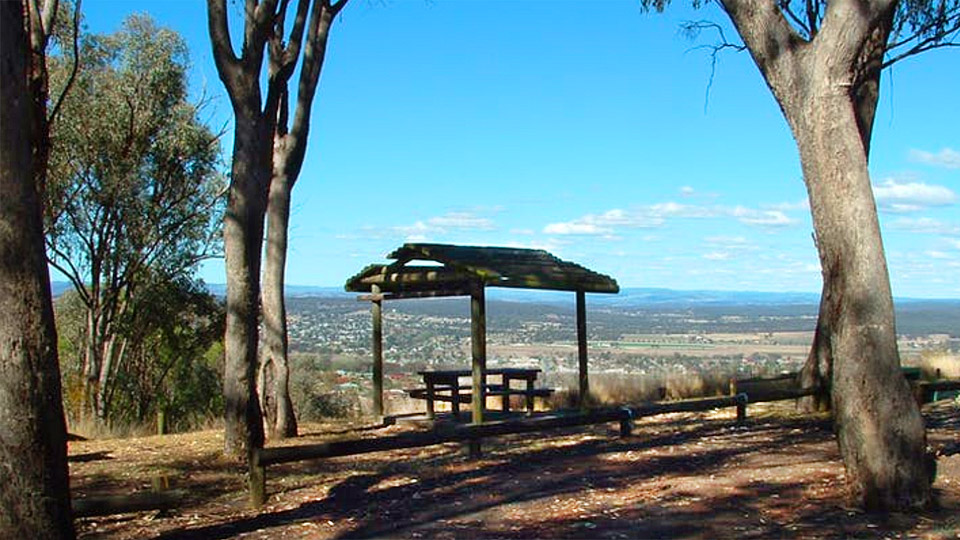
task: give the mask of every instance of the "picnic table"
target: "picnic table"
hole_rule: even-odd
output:
[[[454,417],[460,413],[460,403],[471,403],[473,386],[460,384],[460,379],[473,376],[470,369],[454,369],[452,370],[435,370],[417,371],[424,381],[425,387],[408,390],[409,395],[414,398],[427,400],[427,417],[435,418],[435,401],[450,401]],[[534,408],[534,397],[547,397],[554,392],[552,388],[535,388],[535,382],[541,370],[537,368],[507,368],[485,369],[484,386],[485,395],[502,396],[502,410],[508,413],[510,409],[510,395],[524,395],[527,413],[531,413]],[[525,381],[524,388],[511,388],[511,381]],[[499,381],[491,382],[486,378],[491,376],[498,377]]]

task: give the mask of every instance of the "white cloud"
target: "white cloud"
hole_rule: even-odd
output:
[[[663,217],[644,210],[631,213],[621,209],[613,209],[601,214],[589,214],[581,218],[567,222],[547,224],[542,231],[546,234],[571,235],[593,235],[612,236],[615,227],[636,228],[651,228],[661,226],[664,222]]]
[[[480,217],[468,212],[449,212],[447,214],[429,219],[427,223],[431,226],[446,229],[489,230],[495,229],[492,222],[489,218]]]
[[[960,250],[960,239],[956,240],[948,240],[949,245],[950,244],[955,248],[959,250]]]
[[[920,233],[951,235],[956,235],[960,234],[960,226],[931,218],[912,218],[900,217],[889,224],[892,229],[897,230]]]
[[[547,224],[543,231],[545,234],[568,235],[604,235],[612,233],[612,229],[598,226],[597,224],[581,221],[572,221],[573,222]]]
[[[731,215],[736,218],[742,223],[749,225],[754,225],[764,227],[783,227],[792,225],[797,223],[797,220],[789,217],[785,212],[778,210],[759,210],[738,206],[731,211]]]
[[[394,231],[408,236],[424,234],[432,229],[423,221],[418,221],[413,224],[405,226],[399,226],[393,227]]]
[[[763,209],[776,210],[785,212],[790,211],[810,211],[809,200],[807,199],[803,199],[793,202],[787,202],[772,204],[764,204],[760,206]]]
[[[704,242],[708,245],[719,246],[726,248],[743,249],[754,248],[744,236],[710,236],[704,238]]]
[[[689,197],[693,196],[696,192],[694,188],[690,186],[683,186],[680,188],[680,192],[681,196],[685,197]]]
[[[947,259],[947,260],[955,258],[953,255],[945,252],[932,250],[925,252],[925,255],[933,259],[938,259],[942,260]]]
[[[651,216],[657,218],[673,217],[684,218],[702,218],[715,217],[718,211],[714,208],[702,206],[681,204],[673,202],[667,202],[665,203],[660,203],[645,207],[641,207],[641,212],[646,212]]]
[[[476,215],[470,212],[449,212],[443,215],[430,218],[425,221],[421,220],[409,225],[398,226],[390,228],[395,232],[402,234],[406,237],[407,241],[422,241],[429,235],[443,234],[452,230],[461,231],[490,231],[495,229],[493,222],[487,218]]]
[[[898,213],[913,212],[932,207],[951,205],[957,201],[957,194],[947,187],[917,182],[898,183],[895,179],[887,179],[882,184],[873,186],[874,194],[879,207],[885,210]]]
[[[919,150],[914,149],[910,151],[910,158],[914,161],[930,165],[942,167],[950,169],[956,169],[960,168],[960,152],[949,148],[943,148],[937,153]]]
[[[603,236],[613,238],[617,229],[626,228],[657,228],[662,226],[670,219],[700,219],[732,217],[747,225],[771,228],[795,225],[799,220],[789,217],[784,210],[746,208],[742,206],[730,207],[716,205],[710,206],[691,204],[685,204],[670,201],[649,205],[638,206],[629,210],[613,209],[600,214],[588,214],[572,221],[547,224],[542,231],[546,234]]]
[[[731,254],[727,252],[721,252],[711,252],[703,255],[704,259],[717,261],[718,260],[726,260],[730,259]]]

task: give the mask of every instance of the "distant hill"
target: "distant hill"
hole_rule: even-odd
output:
[[[621,325],[625,313],[634,318],[630,324],[637,325],[644,319],[650,331],[680,332],[690,328],[690,320],[713,321],[709,324],[714,330],[733,331],[786,331],[811,329],[816,317],[820,295],[809,293],[782,293],[739,291],[685,291],[651,288],[625,288],[618,294],[590,294],[587,307],[592,310],[591,320],[595,323],[607,320],[610,327]],[[487,290],[488,312],[492,318],[510,324],[541,318],[547,314],[572,316],[575,306],[574,296],[571,292],[492,288]],[[912,335],[943,333],[960,336],[960,299],[922,299],[896,298],[898,333]],[[308,312],[332,308],[353,311],[367,308],[356,301],[357,293],[348,293],[339,287],[287,286],[290,312]],[[440,299],[391,303],[389,308],[412,314],[463,317],[465,306],[463,299]],[[52,282],[53,295],[57,296],[73,287],[68,282]],[[225,284],[208,284],[208,290],[222,298],[225,294]]]
[[[662,288],[622,288],[619,294],[590,294],[589,301],[592,305],[625,308],[638,308],[658,306],[684,307],[707,306],[794,306],[815,305],[819,303],[819,293],[698,290],[677,290]],[[496,301],[538,304],[567,304],[571,302],[572,293],[561,291],[547,291],[501,288],[487,288],[487,298]],[[296,298],[355,298],[358,294],[346,292],[340,287],[287,285],[286,296]],[[946,306],[955,305],[960,306],[960,299],[930,299],[896,298],[898,305],[916,303]],[[54,297],[72,288],[69,282],[53,281],[51,285]],[[208,291],[220,298],[226,295],[226,284],[207,284]]]
[[[51,293],[55,298],[68,291],[73,289],[73,284],[69,282],[55,281],[51,281]]]
[[[688,291],[654,288],[625,288],[618,294],[591,294],[589,300],[592,304],[614,307],[642,307],[656,305],[682,306],[687,305],[800,305],[815,304],[819,302],[819,294],[807,293],[775,293],[740,291],[712,291],[706,290]],[[571,302],[572,293],[561,291],[545,291],[492,287],[487,289],[487,298],[494,301],[515,302],[538,304],[566,304]],[[298,286],[286,286],[286,295],[292,297],[353,298],[357,293],[349,293],[338,287]],[[208,289],[217,296],[225,296],[225,284],[208,284]]]

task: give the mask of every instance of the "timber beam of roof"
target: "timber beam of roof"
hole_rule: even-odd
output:
[[[617,282],[608,276],[594,272],[582,266],[559,259],[542,250],[511,248],[461,246],[440,244],[406,244],[388,256],[396,261],[386,265],[370,265],[347,281],[346,290],[352,292],[370,292],[374,294],[360,298],[370,300],[450,296],[471,294],[479,286],[574,291],[597,293],[616,293],[620,291]],[[435,264],[431,266],[410,264],[419,261],[427,261]]]

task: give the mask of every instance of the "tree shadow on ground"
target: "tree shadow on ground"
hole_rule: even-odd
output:
[[[763,452],[789,453],[793,445],[802,442],[822,442],[832,438],[829,422],[801,420],[770,424],[756,423],[746,428],[752,434],[750,444],[743,444],[735,434],[742,429],[725,420],[663,426],[652,435],[648,432],[617,439],[615,429],[594,429],[588,438],[560,447],[530,448],[531,440],[516,435],[484,443],[486,458],[465,464],[453,472],[440,472],[441,466],[463,460],[459,454],[450,453],[408,460],[381,461],[377,471],[353,475],[331,487],[326,497],[288,509],[203,527],[170,531],[161,538],[223,538],[305,522],[352,523],[351,529],[342,532],[341,538],[366,538],[398,535],[413,529],[428,536],[457,533],[443,524],[453,519],[463,520],[500,507],[533,501],[548,501],[590,490],[616,490],[632,484],[654,480],[663,475],[703,475],[736,465],[743,454]],[[538,515],[514,531],[473,527],[469,536],[542,536],[547,529],[551,536],[591,536],[588,530],[571,523]],[[712,501],[709,508],[682,510],[662,522],[655,536],[671,536],[702,531],[709,515],[712,521],[718,509]],[[685,454],[645,456],[636,460],[609,459],[614,456],[687,444],[709,436],[731,436],[728,447],[691,451]],[[758,502],[772,490],[796,490],[798,486],[780,485],[773,487],[745,486],[727,503],[733,513]],[[638,506],[606,524],[604,530],[627,533],[625,526],[633,527],[646,510]],[[584,429],[574,428],[546,434],[538,440],[584,433]],[[285,472],[280,467],[270,469],[269,476],[277,478]],[[812,458],[807,449],[792,457],[797,460]],[[330,467],[335,460],[326,460],[313,467]],[[644,531],[630,529],[630,536],[645,535]]]
[[[111,451],[98,451],[96,452],[89,452],[87,453],[68,456],[68,462],[73,463],[82,463],[114,459]]]

